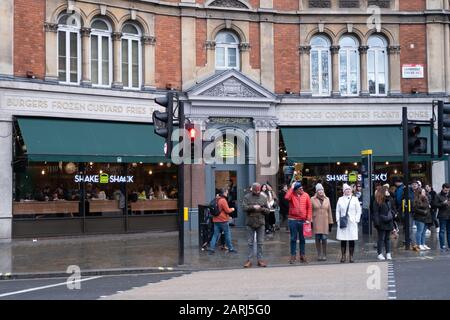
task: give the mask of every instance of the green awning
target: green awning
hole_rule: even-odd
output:
[[[84,120],[19,117],[18,122],[26,146],[28,161],[60,161],[83,162],[109,162],[113,163],[122,162],[126,163],[135,162],[153,163],[164,161],[164,139],[156,135],[153,130],[153,125],[148,124]]]
[[[373,126],[343,127],[285,127],[281,128],[283,138],[287,151],[288,159],[295,162],[314,163],[349,162],[361,161],[361,150],[373,149],[374,162],[394,161],[402,161],[402,131],[400,126]],[[421,132],[420,137],[428,137],[428,152],[430,152],[430,131],[429,127],[421,127]],[[430,160],[430,156],[412,156],[409,161],[426,161]]]

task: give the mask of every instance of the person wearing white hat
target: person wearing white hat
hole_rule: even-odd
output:
[[[362,213],[360,204],[357,198],[352,195],[352,188],[347,184],[343,184],[343,196],[339,198],[336,209],[337,233],[337,240],[341,240],[341,252],[342,254],[341,263],[346,262],[346,254],[347,242],[349,242],[349,262],[352,263],[354,262],[353,256],[354,252],[355,242],[358,238],[358,223],[360,222],[361,214]],[[347,220],[346,226],[343,224],[344,220]],[[342,226],[341,223],[341,217],[342,219]]]
[[[321,183],[317,183],[316,188],[316,194],[311,199],[312,209],[312,213],[313,231],[315,235],[315,241],[318,257],[318,261],[327,261],[327,239],[330,227],[333,223],[331,204],[329,198],[325,194],[323,185]]]

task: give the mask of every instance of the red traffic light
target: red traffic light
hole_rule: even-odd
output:
[[[195,140],[196,134],[196,132],[195,128],[191,128],[190,130],[189,128],[189,133],[191,140]]]

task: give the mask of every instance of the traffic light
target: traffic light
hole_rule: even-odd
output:
[[[408,148],[409,154],[423,154],[427,152],[427,138],[419,137],[419,135],[421,131],[420,126],[419,126],[415,124],[408,124]]]
[[[194,124],[186,124],[186,130],[188,131],[190,139],[191,139],[191,143],[192,142],[195,140],[196,136],[196,130],[194,126]]]
[[[445,141],[450,141],[450,116],[446,116],[450,114],[450,103],[444,103],[441,99],[438,103],[438,157],[442,157],[445,154],[450,154],[450,145]]]
[[[163,97],[158,97],[154,99],[157,104],[166,108],[166,112],[162,112],[157,110],[153,112],[152,119],[153,117],[154,132],[158,135],[166,139],[166,146],[167,144],[166,152],[166,156],[170,157],[172,149],[172,142],[171,138],[173,129],[173,92],[169,92]]]

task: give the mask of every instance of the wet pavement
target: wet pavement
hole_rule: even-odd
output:
[[[198,232],[185,232],[185,265],[178,266],[178,232],[110,235],[20,240],[14,240],[9,243],[0,243],[0,277],[23,276],[34,276],[56,273],[66,273],[68,266],[77,265],[83,273],[90,272],[114,271],[119,273],[124,271],[135,272],[152,269],[161,270],[168,267],[185,270],[229,269],[242,267],[247,258],[247,248],[246,232],[244,228],[233,227],[232,232],[233,243],[238,252],[237,254],[218,249],[213,256],[206,251],[199,250],[198,241]],[[271,266],[287,266],[289,259],[289,234],[284,228],[271,235],[266,235],[264,246],[264,260]],[[393,241],[393,254],[394,260],[403,259],[426,259],[441,255],[437,241],[437,234],[433,231],[427,238],[427,244],[432,250],[421,252],[407,251],[402,248],[403,236],[400,232],[400,239]],[[328,262],[317,262],[314,240],[307,240],[306,251],[309,265],[339,263],[340,257],[340,244],[335,239],[335,228],[328,242]],[[376,261],[377,254],[374,245],[376,238],[361,235],[356,244],[354,259],[358,262],[365,262]]]

